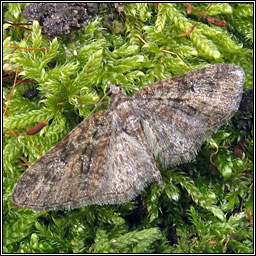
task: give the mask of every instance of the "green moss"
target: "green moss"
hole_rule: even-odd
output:
[[[4,172],[3,176],[4,196],[3,253],[145,253],[253,253],[252,227],[250,223],[253,207],[252,185],[253,179],[253,128],[252,115],[241,113],[236,116],[206,141],[196,159],[187,164],[166,170],[162,168],[163,185],[160,189],[155,183],[147,187],[140,196],[133,201],[122,205],[90,206],[70,211],[38,212],[15,207],[11,200],[12,188],[24,169],[20,164],[22,156],[32,163],[53,146],[93,110],[93,106],[81,107],[76,102],[89,105],[97,103],[105,93],[108,81],[124,86],[124,90],[130,95],[136,90],[160,80],[200,68],[208,64],[221,63],[231,63],[241,66],[246,72],[245,90],[253,87],[253,52],[252,48],[253,32],[253,4],[220,3],[214,4],[207,14],[219,19],[227,21],[227,27],[217,27],[202,18],[198,25],[190,35],[182,38],[178,35],[188,31],[197,21],[199,14],[186,15],[186,7],[181,4],[160,3],[156,6],[149,3],[132,3],[125,5],[124,12],[116,23],[117,29],[108,30],[101,25],[101,17],[96,18],[84,29],[76,33],[74,38],[66,36],[51,41],[42,35],[40,26],[36,21],[29,28],[33,30],[31,36],[27,37],[30,32],[16,27],[5,25],[3,34],[4,46],[18,46],[28,48],[44,48],[48,50],[27,50],[4,48],[3,54],[5,65],[5,70],[14,72],[19,69],[19,79],[30,79],[25,83],[19,84],[15,89],[4,118],[3,157]],[[21,14],[24,4],[10,3],[5,5],[4,20],[16,23],[26,22]],[[44,120],[52,123],[33,136],[23,135],[20,131],[26,131]],[[22,96],[27,88],[36,88],[40,94],[30,101]],[[7,83],[3,87],[8,99],[12,89],[13,82]],[[202,2],[192,6],[204,11],[207,5]],[[242,156],[238,157],[233,152],[238,148],[244,151]],[[20,134],[20,136],[10,135],[10,130]],[[210,158],[214,161],[215,167],[210,162]]]

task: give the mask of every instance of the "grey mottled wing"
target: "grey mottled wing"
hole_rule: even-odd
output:
[[[243,91],[244,73],[240,67],[226,64],[217,64],[176,77],[158,82],[142,89],[135,94],[133,104],[135,111],[141,118],[144,132],[155,156],[159,156],[165,166],[171,166],[188,161],[193,157],[205,138],[228,120],[238,109]]]
[[[12,198],[14,203],[35,210],[66,209],[70,209],[85,205],[94,204],[122,203],[130,200],[136,196],[148,182],[154,180],[161,183],[161,177],[159,171],[156,166],[153,155],[146,143],[139,119],[127,112],[120,115],[115,111],[111,110],[106,112],[102,111],[84,121],[73,130],[60,142],[26,170],[20,178],[14,188]]]

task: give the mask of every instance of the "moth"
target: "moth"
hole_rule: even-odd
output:
[[[66,137],[28,168],[22,175],[13,189],[12,199],[15,204],[35,210],[47,210],[70,209],[93,204],[120,204],[131,200],[137,196],[148,183],[155,182],[161,186],[162,178],[156,162],[157,157],[165,167],[170,167],[187,162],[193,158],[205,139],[233,116],[238,109],[243,92],[244,72],[242,68],[229,64],[216,64],[192,72],[155,83],[138,91],[131,97],[126,96],[122,89],[114,85],[110,84],[111,97],[108,109],[99,112],[86,119],[70,132]]]

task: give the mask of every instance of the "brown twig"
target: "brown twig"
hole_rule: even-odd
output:
[[[186,64],[178,54],[167,50],[161,49],[161,51],[166,53],[174,55],[185,65],[188,70],[190,70],[189,66]],[[136,34],[136,36],[139,40],[145,44],[147,44],[147,42],[138,34]]]
[[[184,37],[188,35],[193,32],[194,29],[197,25],[201,19],[203,16],[204,18],[204,16],[206,12],[213,4],[210,4],[206,9],[203,14],[199,17],[197,22],[192,26],[190,30],[184,33],[180,34],[179,33],[179,37]]]
[[[25,30],[32,31],[31,29],[21,26],[24,25],[33,25],[30,23],[18,23],[18,24],[5,21],[4,20],[3,24],[9,24],[13,26],[18,27]]]
[[[210,16],[204,15],[206,14],[197,9],[192,7],[192,4],[188,3],[183,3],[183,5],[187,7],[187,14],[191,14],[194,10],[205,18],[207,19],[207,21],[217,26],[226,26],[226,24],[227,24],[225,20],[219,20]]]
[[[16,87],[18,85],[16,84],[19,70],[17,68],[15,75],[15,77],[13,87],[8,99],[7,103],[4,109],[3,116],[7,115],[6,114],[6,112],[8,108],[9,103]]]
[[[41,131],[41,129],[47,125],[48,123],[47,121],[43,120],[42,122],[36,125],[27,132],[21,132],[25,135],[33,135]]]
[[[224,244],[223,247],[223,248],[222,252],[225,253],[226,253],[227,249],[227,246],[230,241],[230,240],[233,236],[233,233],[231,234],[227,237],[227,239]]]
[[[30,48],[15,46],[3,46],[3,48],[10,48],[19,49],[30,50],[34,50],[45,51],[48,49],[44,48]]]

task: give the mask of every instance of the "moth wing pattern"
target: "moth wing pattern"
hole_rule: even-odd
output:
[[[176,77],[155,83],[135,93],[133,97],[128,97],[116,86],[112,85],[112,92],[109,109],[98,113],[88,118],[80,124],[55,146],[26,170],[15,185],[12,196],[13,202],[21,206],[36,210],[52,210],[77,208],[84,205],[97,204],[113,204],[126,202],[134,198],[151,180],[161,185],[161,175],[157,167],[155,159],[159,156],[162,163],[167,166],[172,166],[189,161],[196,153],[206,136],[215,131],[230,118],[238,109],[242,95],[244,78],[244,71],[238,66],[226,64],[217,64]]]
[[[85,169],[84,172],[80,169],[82,163],[81,154],[81,150],[92,154],[90,145],[92,141],[92,138],[97,135],[93,127],[98,123],[100,126],[104,117],[104,112],[99,112],[94,119],[90,118],[87,121],[80,124],[55,146],[28,168],[22,175],[16,184],[13,190],[12,199],[15,204],[35,210],[43,210],[58,209],[64,196],[67,197],[64,201],[64,205],[75,204],[73,201],[78,188],[79,180],[88,175]],[[88,136],[87,141],[84,135],[86,132]],[[104,123],[101,128],[105,128]],[[65,191],[65,196],[63,193]]]
[[[149,182],[155,179],[157,182],[161,182],[161,176],[150,150],[145,148],[145,140],[139,120],[132,115],[126,120],[130,123],[124,123],[121,127],[117,123],[123,118],[118,116],[115,111],[101,111],[82,122],[61,141],[26,170],[15,185],[12,198],[15,204],[35,210],[47,210],[70,209],[91,204],[107,204],[120,203],[128,201],[135,197],[144,187]],[[133,154],[129,154],[132,147]],[[137,160],[141,157],[141,161]]]
[[[229,64],[216,64],[176,77],[158,82],[142,89],[134,94],[134,107],[136,112],[140,115],[144,132],[150,145],[155,157],[159,156],[162,163],[166,166],[172,166],[189,161],[195,155],[205,138],[215,131],[229,119],[237,110],[239,106],[243,91],[244,73],[243,69],[237,66]]]

